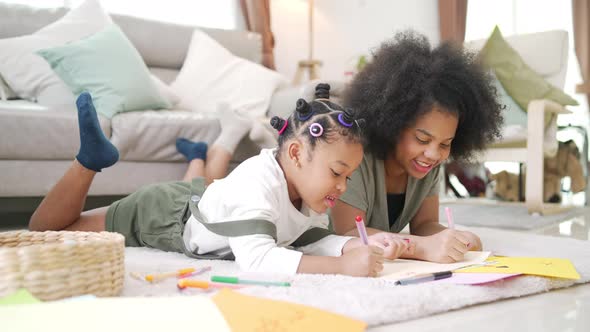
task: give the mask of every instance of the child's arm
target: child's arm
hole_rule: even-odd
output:
[[[301,252],[277,246],[276,242],[271,236],[262,234],[254,234],[229,238],[229,244],[235,257],[235,260],[242,270],[249,271],[289,274],[296,274],[299,263],[303,254]]]
[[[439,199],[438,195],[426,197],[414,217],[410,222],[410,233],[414,235],[423,236],[427,236],[435,234],[447,229],[447,228],[439,223]]]
[[[364,277],[368,276],[373,277],[377,276],[379,272],[383,270],[383,249],[373,246],[361,246],[349,250],[339,257],[321,256],[315,256],[303,255],[297,270],[298,273],[345,274],[346,275]]]
[[[383,250],[373,246],[363,246],[349,250],[340,256],[347,244],[337,239],[340,243],[338,256],[314,256],[304,255],[299,251],[278,247],[273,238],[267,235],[258,234],[235,237],[229,239],[230,246],[238,264],[244,270],[251,271],[280,273],[284,274],[307,273],[318,273],[345,274],[355,276],[374,276],[382,270]],[[346,242],[355,241],[358,239],[353,239]],[[336,238],[342,237],[332,236]]]

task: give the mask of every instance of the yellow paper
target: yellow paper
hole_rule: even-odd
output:
[[[250,331],[280,331],[284,332],[295,331],[335,331],[344,332],[363,331],[367,328],[364,322],[302,305],[279,301],[264,299],[240,294],[228,289],[223,289],[213,296],[213,300],[223,314],[233,332]]]
[[[455,263],[446,264],[404,259],[397,259],[393,261],[385,261],[383,270],[380,274],[380,277],[393,280],[398,280],[412,277],[424,274],[446,271],[450,271],[467,266],[484,262],[491,252],[470,251],[465,254],[463,261]]]
[[[144,332],[187,331],[231,331],[222,314],[210,298],[205,296],[177,296],[173,297],[101,298],[82,301],[47,302],[35,304],[8,306],[0,306],[0,323],[2,331],[36,332],[43,331],[78,332],[140,331]]]
[[[455,272],[476,273],[518,273],[542,276],[570,279],[580,279],[580,276],[569,259],[551,258],[523,257],[504,257],[492,256],[487,259],[485,266],[466,268]]]
[[[8,305],[23,304],[29,304],[42,302],[33,296],[27,289],[21,288],[12,294],[4,297],[0,298],[0,306]]]

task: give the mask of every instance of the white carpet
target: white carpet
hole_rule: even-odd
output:
[[[495,301],[505,298],[516,297],[572,286],[574,281],[525,276],[496,282],[482,286],[472,286],[441,284],[423,284],[407,286],[395,286],[385,279],[358,278],[327,275],[298,275],[288,279],[292,281],[292,287],[250,287],[239,290],[245,294],[294,302],[312,306],[334,312],[365,321],[370,325],[380,325],[413,319],[476,304]],[[193,260],[180,254],[168,253],[146,248],[126,248],[126,265],[127,273],[122,296],[139,296],[212,294],[194,289],[180,291],[175,287],[176,279],[169,279],[157,284],[151,284],[131,278],[129,272],[147,273],[171,271],[182,268],[212,266],[211,272],[198,277],[207,280],[210,275],[240,275],[239,271],[233,262],[217,261]],[[584,283],[590,281],[590,245],[587,241],[535,235],[485,228],[472,228],[481,238],[484,244],[484,249],[511,256],[529,256],[569,258],[583,278],[574,283]]]

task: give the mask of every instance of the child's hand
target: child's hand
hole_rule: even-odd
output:
[[[377,276],[379,272],[383,270],[383,249],[375,246],[364,246],[364,245],[352,249],[340,256],[340,273],[352,276],[365,277],[369,276],[373,277]]]
[[[383,249],[384,251],[384,258],[391,260],[398,258],[404,254],[410,255],[414,254],[415,247],[415,243],[404,237],[400,235],[386,232],[381,232],[372,235],[368,237],[369,245],[374,245]]]
[[[425,260],[433,262],[444,263],[453,263],[462,260],[466,252],[468,252],[473,241],[474,241],[471,235],[466,235],[467,232],[459,231],[451,229],[446,229],[438,233],[425,237],[421,244]]]
[[[467,231],[459,231],[469,240],[468,247],[469,251],[481,251],[483,246],[482,245],[480,238],[475,234],[471,232]]]

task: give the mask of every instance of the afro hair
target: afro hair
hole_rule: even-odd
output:
[[[490,73],[479,64],[474,54],[453,43],[444,43],[433,49],[425,37],[413,31],[405,31],[396,34],[392,40],[383,43],[363,70],[357,74],[345,92],[345,104],[350,107],[357,113],[356,117],[365,119],[365,134],[368,140],[365,150],[384,160],[394,150],[403,130],[414,125],[419,117],[430,111],[434,105],[438,105],[457,116],[459,121],[458,127],[451,146],[451,158],[458,160],[469,160],[476,151],[484,149],[489,143],[500,137],[500,129],[503,122],[502,112],[503,106],[497,102],[497,92]]]

